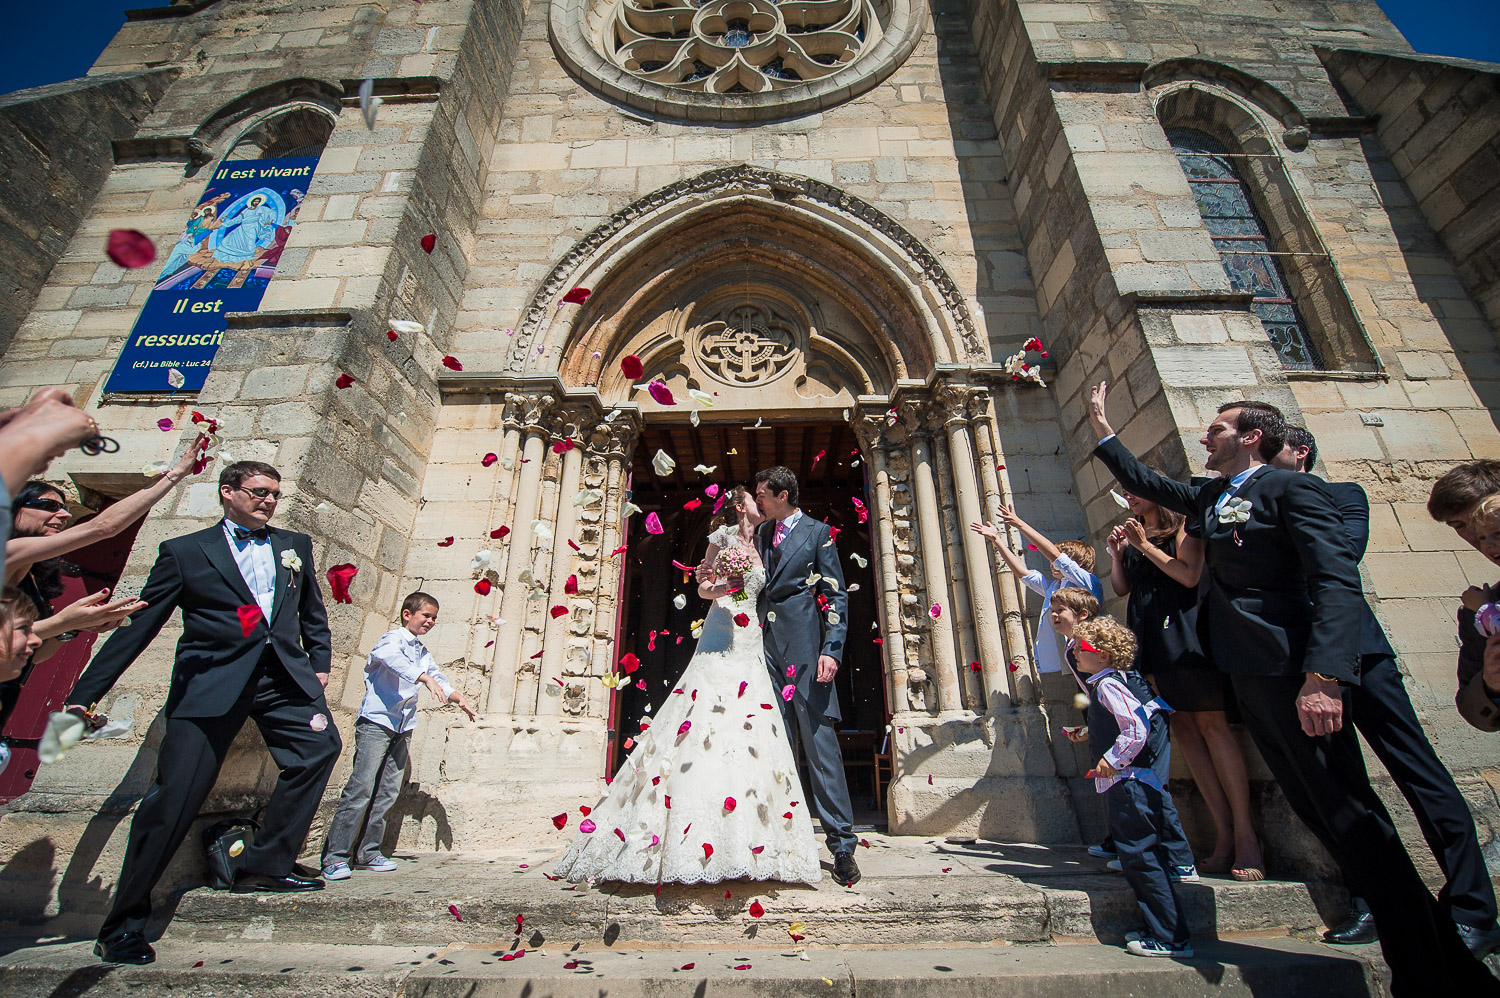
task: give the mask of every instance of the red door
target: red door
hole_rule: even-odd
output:
[[[33,665],[22,677],[22,688],[15,706],[0,733],[10,742],[12,762],[0,776],[0,804],[7,803],[30,790],[38,768],[36,746],[51,712],[61,709],[66,697],[87,664],[98,635],[84,632],[46,661]],[[137,520],[118,535],[70,553],[63,559],[82,570],[77,577],[64,574],[65,592],[52,601],[54,609],[64,607],[84,596],[116,585],[130,552],[142,520]]]

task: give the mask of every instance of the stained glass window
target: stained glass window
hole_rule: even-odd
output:
[[[1261,320],[1285,368],[1315,370],[1325,366],[1309,334],[1264,225],[1249,197],[1249,191],[1226,145],[1208,134],[1189,129],[1168,129],[1167,134],[1192,191],[1199,210],[1233,288],[1253,293],[1252,308]]]

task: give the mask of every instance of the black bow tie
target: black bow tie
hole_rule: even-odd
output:
[[[236,541],[243,541],[251,539],[262,541],[267,541],[269,538],[269,528],[264,526],[256,529],[247,529],[237,526],[233,527],[233,535]]]

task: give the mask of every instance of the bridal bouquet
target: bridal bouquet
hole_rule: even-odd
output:
[[[720,576],[741,577],[748,573],[752,567],[752,562],[747,552],[734,548],[727,548],[718,554],[715,564],[715,570]],[[735,601],[742,602],[748,597],[742,588],[734,590],[731,594]]]

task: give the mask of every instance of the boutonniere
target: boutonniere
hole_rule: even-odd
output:
[[[1252,506],[1250,500],[1241,498],[1231,499],[1219,510],[1217,517],[1220,522],[1228,524],[1237,524],[1246,523],[1249,519]]]
[[[292,584],[295,584],[295,575],[302,570],[302,563],[300,558],[293,549],[286,549],[281,552],[281,565],[291,573],[292,577]]]

